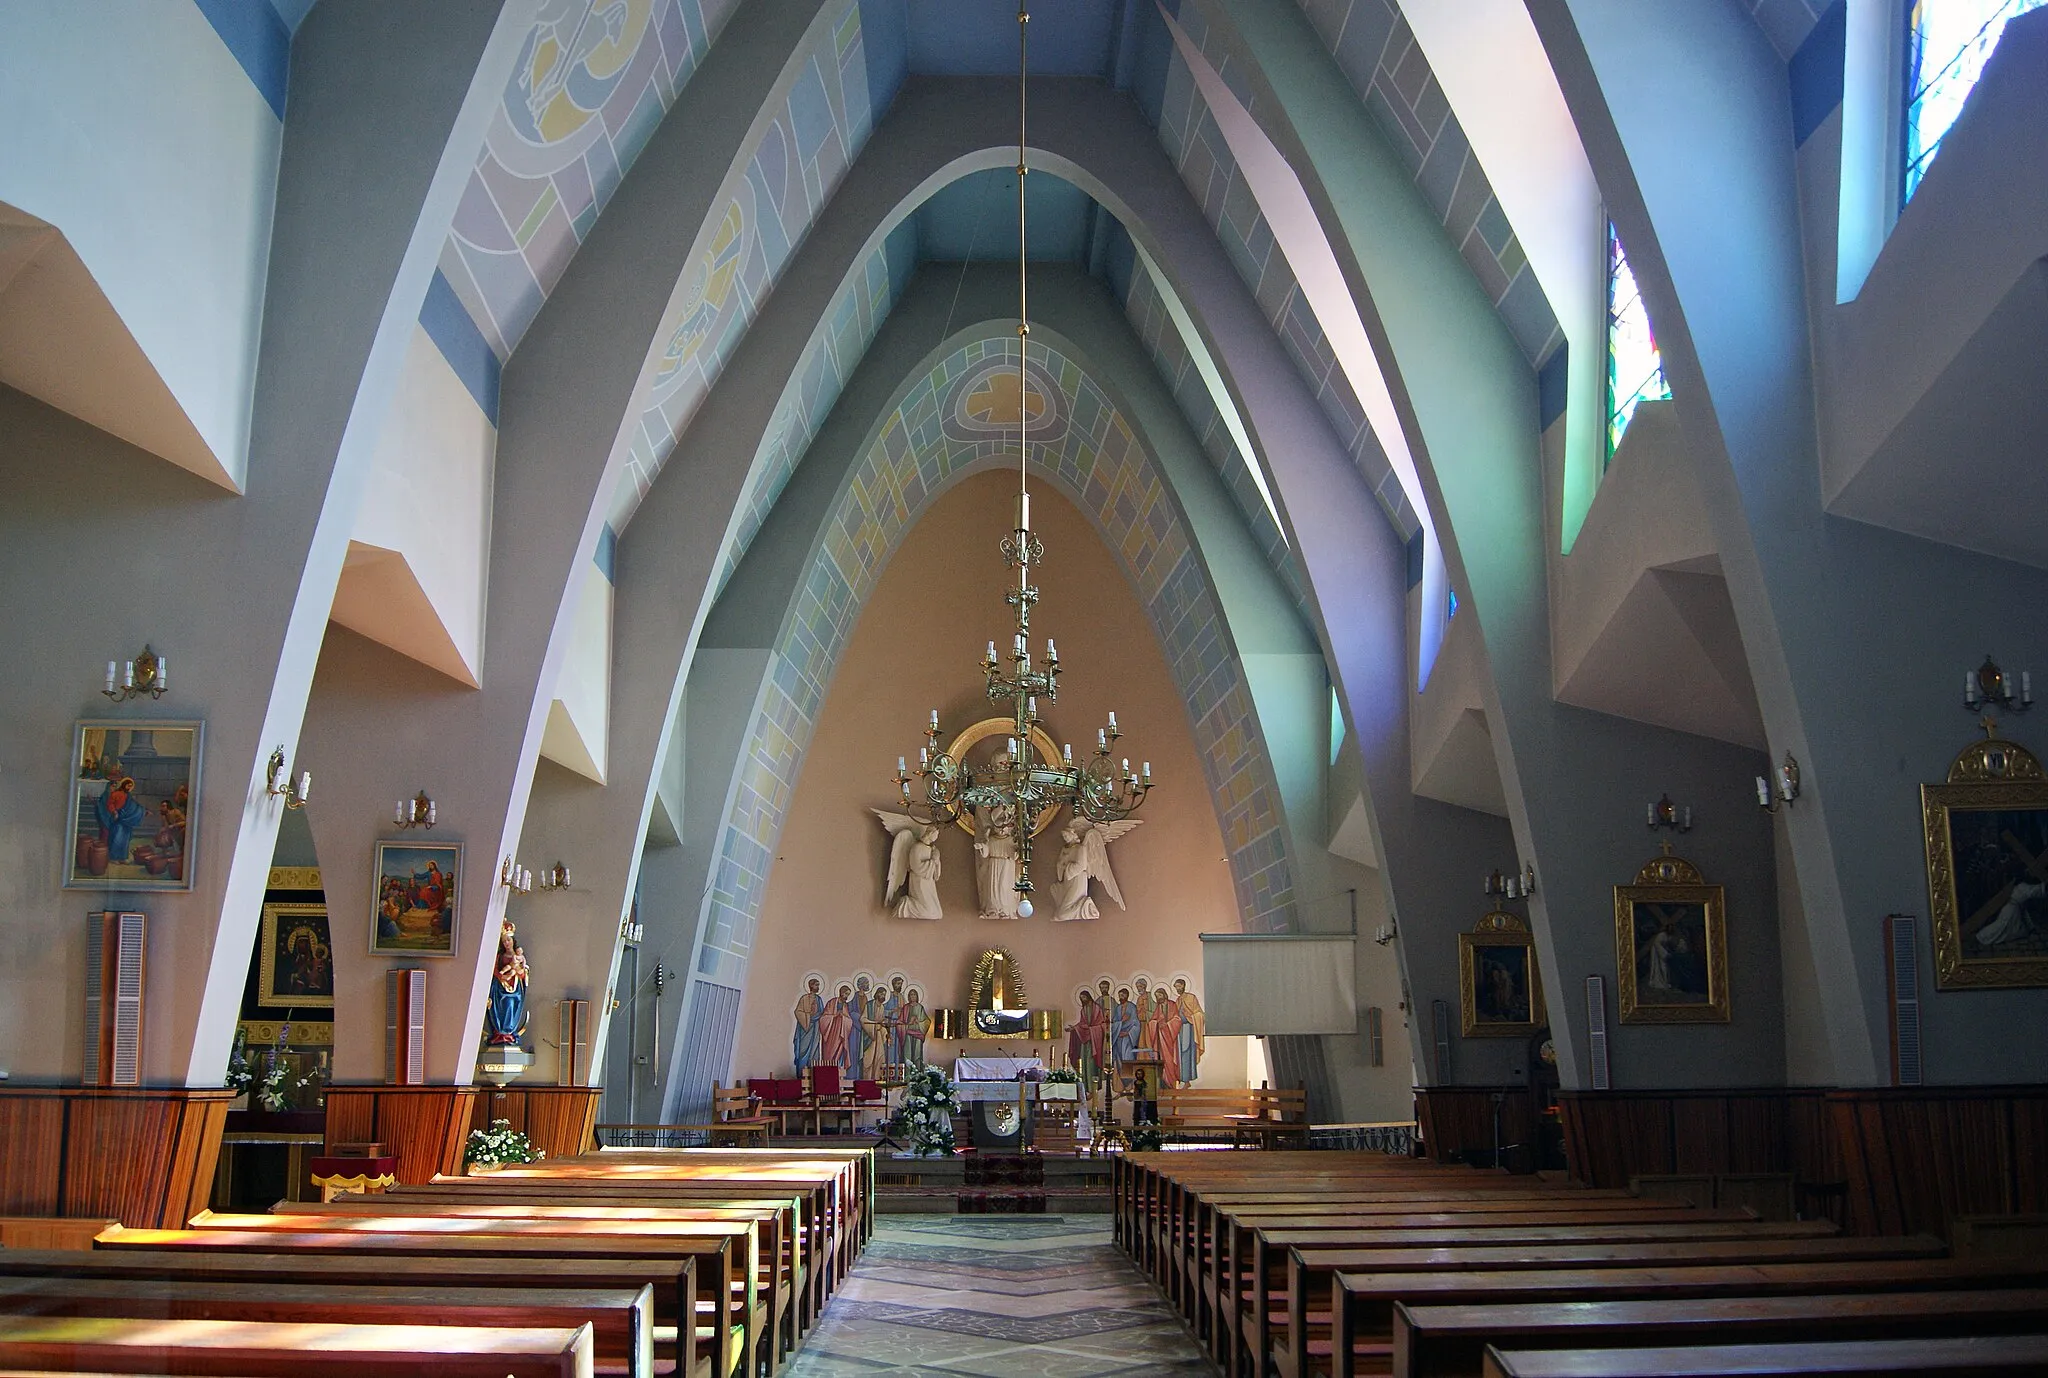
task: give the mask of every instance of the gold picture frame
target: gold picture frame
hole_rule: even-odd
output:
[[[1532,932],[1521,918],[1502,910],[1484,914],[1471,932],[1458,934],[1462,1033],[1465,1038],[1523,1038],[1549,1026]]]
[[[1938,990],[2048,987],[2048,781],[2037,758],[2025,748],[1997,737],[1991,724],[1984,740],[1971,743],[1954,759],[1943,784],[1921,786],[1936,982]]]
[[[1728,1023],[1731,1019],[1723,886],[1708,884],[1694,864],[1670,854],[1669,846],[1640,870],[1634,884],[1614,886],[1614,911],[1620,1023],[1628,1024]]]
[[[967,763],[967,754],[982,741],[997,736],[1013,737],[1016,729],[1010,718],[992,717],[978,721],[960,732],[946,749],[946,755],[964,768]],[[1044,767],[1051,770],[1063,769],[1064,764],[1059,747],[1044,728],[1033,725],[1029,731],[1030,746]],[[1039,836],[1051,825],[1061,806],[1054,804],[1040,811],[1033,823],[1032,836]],[[971,835],[975,834],[975,810],[964,810],[955,821],[957,826]]]
[[[258,952],[258,1005],[264,1008],[314,1009],[332,1010],[335,1006],[333,950],[326,903],[322,902],[266,902],[262,908]]]

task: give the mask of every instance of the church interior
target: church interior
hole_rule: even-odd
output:
[[[2048,0],[119,0],[0,4],[0,591],[23,655],[0,691],[0,1370],[200,1374],[1424,1375],[2048,1373],[2048,782],[2031,678],[2048,635]]]

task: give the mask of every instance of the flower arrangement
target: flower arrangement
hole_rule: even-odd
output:
[[[252,1058],[248,1049],[246,1029],[238,1028],[223,1083],[236,1093],[249,1095],[258,1107],[272,1113],[281,1113],[292,1109],[301,1091],[319,1083],[315,1075],[297,1073],[289,1056],[290,1023],[282,1025],[272,1046],[259,1056]]]
[[[1164,1130],[1158,1123],[1150,1121],[1141,1121],[1131,1127],[1129,1133],[1129,1145],[1131,1150],[1144,1152],[1157,1151],[1163,1147],[1164,1139]]]
[[[526,1134],[512,1128],[509,1121],[501,1118],[492,1121],[488,1128],[472,1130],[468,1138],[465,1155],[466,1164],[486,1167],[537,1162],[545,1157],[544,1152],[534,1148]]]
[[[225,1086],[239,1095],[249,1094],[255,1079],[255,1074],[247,1051],[247,1029],[238,1025],[224,1078]]]
[[[953,1082],[938,1068],[927,1065],[914,1068],[905,1082],[904,1099],[890,1126],[892,1131],[904,1135],[916,1156],[950,1156],[956,1150],[952,1116],[962,1110]]]
[[[1045,1073],[1044,1078],[1045,1083],[1049,1085],[1078,1085],[1080,1081],[1079,1073],[1070,1068],[1055,1068]]]

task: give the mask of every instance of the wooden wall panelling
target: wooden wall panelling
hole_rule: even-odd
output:
[[[1801,1181],[1812,1183],[1840,1182],[1839,1161],[1820,1090],[1804,1088],[1762,1088],[1724,1091],[1564,1091],[1560,1095],[1569,1166],[1574,1180],[1596,1187],[1625,1187],[1635,1175],[1793,1173]]]
[[[527,1134],[530,1140],[551,1159],[588,1151],[595,1146],[594,1128],[601,1089],[592,1087],[516,1086],[478,1089],[470,1126],[484,1129],[493,1119],[506,1119],[513,1128]]]
[[[1928,1232],[1946,1235],[1957,1216],[2011,1215],[2040,1210],[2048,1171],[2048,1086],[1871,1088],[1830,1092],[1827,1100],[1844,1165],[1850,1217],[1857,1232],[1872,1234]]]
[[[1430,1156],[1439,1163],[1461,1163],[1468,1152],[1491,1153],[1495,1140],[1495,1096],[1500,1093],[1499,1142],[1504,1150],[1516,1145],[1535,1146],[1538,1122],[1532,1093],[1525,1086],[1507,1088],[1436,1086],[1416,1088],[1416,1114]]]
[[[461,1173],[464,1142],[470,1127],[477,1090],[470,1086],[330,1086],[326,1093],[326,1147],[330,1151],[340,1143],[377,1142],[398,1159],[397,1177],[405,1184],[427,1183],[436,1174]]]
[[[0,1211],[8,1214],[114,1218],[133,1227],[179,1227],[205,1205],[215,1170],[230,1092],[223,1089],[164,1088],[0,1087]]]

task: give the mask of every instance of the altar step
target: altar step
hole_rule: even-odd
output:
[[[897,1159],[884,1150],[877,1160],[876,1204],[879,1212],[933,1214],[1090,1214],[1110,1210],[1109,1178],[1111,1163],[1106,1159],[1053,1154],[1006,1155],[966,1153],[947,1159]]]

